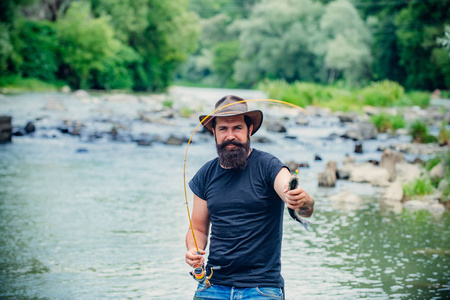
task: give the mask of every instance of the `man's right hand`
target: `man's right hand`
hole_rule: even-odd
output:
[[[194,268],[199,267],[204,263],[204,259],[203,255],[206,253],[205,251],[200,249],[200,254],[197,253],[197,249],[196,248],[192,248],[188,250],[185,255],[186,263],[192,267]]]

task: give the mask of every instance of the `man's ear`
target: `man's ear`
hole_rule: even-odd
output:
[[[251,124],[249,128],[249,135],[252,135],[253,131],[253,124]]]

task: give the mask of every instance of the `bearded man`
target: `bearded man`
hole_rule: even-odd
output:
[[[284,205],[292,209],[300,208],[303,216],[310,217],[314,209],[314,200],[301,186],[288,191],[290,175],[289,168],[273,155],[250,147],[250,136],[257,132],[262,123],[263,115],[259,110],[249,111],[242,98],[235,96],[225,96],[216,103],[216,113],[209,116],[200,116],[203,126],[214,134],[218,156],[201,167],[189,184],[194,196],[194,204],[192,212],[192,224],[200,254],[197,250],[190,228],[186,236],[187,251],[185,255],[186,262],[194,268],[203,265],[205,250],[209,236],[210,242],[208,260],[206,270],[214,270],[208,284],[200,283],[193,299],[284,299],[284,280],[281,274],[281,251]]]

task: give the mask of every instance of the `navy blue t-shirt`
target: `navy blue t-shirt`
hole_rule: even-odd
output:
[[[221,167],[217,158],[206,163],[197,173],[189,183],[190,187],[194,194],[207,202],[211,223],[210,248],[207,269],[209,275],[210,267],[220,267],[220,269],[215,269],[210,283],[244,288],[249,287],[284,287],[284,281],[280,273],[281,269],[281,251],[284,203],[276,193],[274,189],[274,182],[277,175],[285,165],[272,155],[258,150],[253,149],[250,155],[247,167],[243,170],[225,169]]]

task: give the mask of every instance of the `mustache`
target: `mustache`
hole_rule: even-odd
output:
[[[224,149],[226,147],[230,145],[234,145],[240,147],[244,147],[245,145],[245,144],[235,140],[228,140],[226,141],[225,141],[218,145],[220,149]]]

